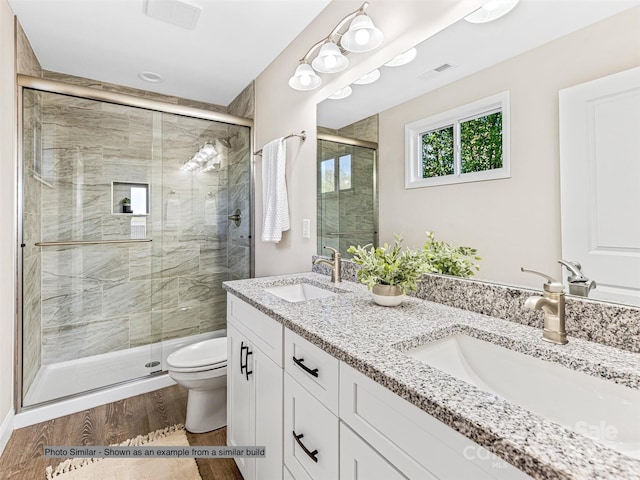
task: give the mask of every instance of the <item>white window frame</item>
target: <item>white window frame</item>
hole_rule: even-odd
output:
[[[510,174],[510,158],[509,147],[510,129],[509,92],[505,91],[463,106],[410,123],[405,125],[405,189],[464,183],[509,178]],[[503,155],[501,168],[467,173],[461,173],[460,144],[460,123],[493,113],[502,112],[502,129]],[[427,178],[422,178],[422,135],[429,132],[447,127],[454,125],[454,174]]]

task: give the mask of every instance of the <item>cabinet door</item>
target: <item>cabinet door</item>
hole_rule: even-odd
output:
[[[258,348],[253,348],[251,357],[253,361],[252,366],[255,385],[255,445],[260,446],[265,446],[265,457],[255,459],[256,479],[283,479],[283,449],[282,445],[283,425],[283,369]]]
[[[338,418],[334,415],[289,375],[285,373],[284,378],[285,385],[284,406],[284,458],[286,467],[297,480],[333,480],[338,478],[339,472],[339,439]]]
[[[340,480],[407,480],[407,478],[396,469],[363,440],[341,422],[340,425]]]
[[[230,321],[227,326],[228,355],[227,362],[227,442],[229,446],[249,446],[256,445],[255,438],[255,416],[253,407],[254,397],[253,377],[250,373],[248,380],[245,370],[248,367],[251,372],[252,355],[247,355],[247,348],[251,348],[246,339]],[[236,458],[235,461],[245,480],[251,480],[255,478],[255,459],[249,458]],[[243,366],[248,363],[247,367]]]

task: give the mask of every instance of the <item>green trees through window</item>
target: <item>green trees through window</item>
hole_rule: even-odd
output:
[[[455,143],[459,135],[460,163],[459,171],[462,174],[502,168],[503,164],[502,145],[502,112],[495,112],[452,125],[427,132],[422,134],[422,178],[429,178],[448,175],[452,175],[456,173]],[[456,134],[456,127],[459,127],[460,134]]]
[[[491,114],[460,123],[461,173],[468,173],[501,168],[503,164],[502,159],[502,112],[496,112]]]

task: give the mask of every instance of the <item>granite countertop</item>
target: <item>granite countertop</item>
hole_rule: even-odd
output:
[[[327,276],[315,272],[224,282],[225,289],[326,351],[535,478],[582,478],[623,479],[640,478],[640,460],[622,454],[530,412],[525,409],[429,366],[403,353],[410,348],[457,333],[463,333],[481,339],[635,389],[640,389],[640,354],[570,337],[568,345],[554,345],[542,340],[542,330],[527,326],[407,296],[402,306],[390,308],[375,305],[365,286],[352,282],[344,282],[334,285]],[[291,284],[301,281],[335,291],[338,295],[328,298],[291,303],[264,291],[263,287]]]

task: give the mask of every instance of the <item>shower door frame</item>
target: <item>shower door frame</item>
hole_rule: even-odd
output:
[[[378,143],[346,137],[338,135],[318,132],[316,141],[326,141],[351,146],[367,148],[373,150],[374,159],[373,184],[373,205],[374,245],[379,246],[379,221],[378,194],[378,161],[379,157],[378,152]],[[322,256],[326,255],[324,252],[317,252],[317,255]]]
[[[230,125],[248,127],[249,131],[250,152],[254,152],[253,143],[253,119],[193,107],[185,106],[109,91],[99,90],[92,88],[20,74],[17,74],[17,146],[16,150],[17,160],[17,216],[16,221],[17,235],[16,294],[16,332],[14,350],[15,354],[14,361],[14,411],[18,413],[57,403],[69,399],[79,398],[93,392],[138,381],[142,378],[167,374],[163,372],[118,383],[39,403],[32,406],[23,407],[23,362],[22,358],[23,348],[23,284],[23,222],[24,208],[23,183],[24,179],[23,156],[23,94],[25,88],[38,91],[64,95],[119,105],[139,108],[151,111],[213,121]],[[250,277],[254,276],[255,260],[254,209],[255,187],[253,158],[250,159],[249,220],[250,250],[249,269]]]

